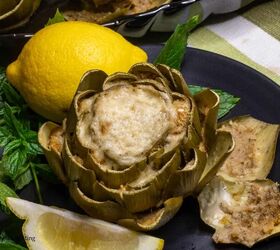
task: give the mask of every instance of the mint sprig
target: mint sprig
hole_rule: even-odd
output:
[[[6,77],[4,68],[0,68],[0,146],[3,150],[3,154],[0,163],[0,181],[3,181],[11,186],[13,186],[14,190],[19,190],[28,185],[31,181],[35,182],[36,191],[40,202],[43,202],[37,175],[48,174],[49,179],[56,179],[55,176],[43,157],[41,157],[43,153],[42,149],[38,142],[38,135],[37,131],[43,119],[28,108],[24,100],[18,93],[9,83]],[[40,170],[42,169],[41,165],[44,165],[44,172]]]
[[[190,33],[190,32],[199,22],[199,16],[194,16],[188,21],[186,23],[177,25],[177,26],[174,32],[168,40],[165,45],[161,50],[157,58],[155,59],[154,63],[157,64],[163,64],[167,65],[172,68],[178,69],[178,71],[181,67],[182,62],[185,54],[187,43],[188,45],[188,37]]]
[[[65,20],[65,19],[63,15],[59,10],[60,9],[57,9],[55,15],[51,18],[49,18],[49,19],[45,26],[47,26],[57,23],[66,21]]]

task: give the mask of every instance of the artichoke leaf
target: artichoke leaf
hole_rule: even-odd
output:
[[[95,92],[91,90],[90,90],[82,92],[78,93],[77,93],[73,99],[73,100],[69,109],[66,121],[66,133],[69,134],[69,135],[74,133],[75,132],[77,123],[81,116],[81,111],[80,104],[83,99],[88,98],[89,98],[95,94]]]
[[[71,152],[70,148],[69,147],[68,138],[65,138],[64,143],[64,145],[62,153],[63,159],[64,157],[65,165],[67,166],[66,171],[68,179],[73,182],[76,181],[78,182],[80,188],[85,194],[89,195],[95,193],[94,186],[95,181],[96,183],[96,177],[94,171],[90,169],[85,168],[83,165],[82,159],[77,156],[74,156]]]
[[[196,188],[196,192],[199,193],[202,188],[214,177],[219,169],[230,154],[233,151],[235,144],[233,140],[232,135],[228,132],[223,131],[219,131],[217,134],[216,139],[213,145],[212,146],[207,158],[207,162],[206,163],[205,168],[201,176],[198,184]]]
[[[219,124],[219,130],[231,132],[236,145],[231,155],[227,158],[218,172],[217,175],[221,176],[226,179],[234,181],[238,179],[247,180],[263,179],[266,178],[270,171],[274,161],[276,149],[277,140],[280,128],[280,124],[270,124],[256,119],[250,116],[240,116],[242,117],[237,117]]]
[[[251,247],[258,242],[276,235],[280,234],[280,193],[278,184],[267,179],[263,180],[247,181],[239,181],[231,182],[217,176],[209,183],[205,187],[198,197],[201,218],[204,222],[212,227],[216,230],[213,238],[216,243],[239,243]]]
[[[165,189],[164,197],[170,197],[183,196],[185,197],[191,194],[196,187],[197,184],[200,178],[205,166],[206,162],[206,154],[205,152],[201,152],[198,148],[194,148],[193,150],[194,154],[194,159],[190,161],[185,165],[183,169],[179,170],[176,171],[168,180],[167,185]]]
[[[186,96],[191,96],[191,94],[188,88],[184,78],[181,73],[177,70],[172,68],[171,71],[171,73],[173,77],[174,84],[176,87],[176,91],[180,93],[182,93]]]
[[[5,32],[23,25],[28,21],[38,7],[39,7],[41,0],[19,0],[15,6],[10,5],[15,2],[13,0],[11,3],[3,4],[5,7],[2,7],[2,11],[7,10],[7,12],[5,13],[1,13],[0,18],[0,30],[1,32]]]
[[[118,221],[118,224],[138,231],[147,231],[154,230],[162,226],[167,223],[170,219],[172,219],[177,212],[180,208],[183,202],[183,198],[181,197],[175,197],[167,200],[163,202],[163,207],[150,212],[142,213],[135,216],[138,218],[132,219],[122,219]]]
[[[104,82],[103,87],[103,91],[104,91],[114,86],[119,85],[124,85],[134,83],[132,82],[137,81],[137,77],[132,74],[120,72],[118,72],[108,76]]]
[[[212,144],[215,139],[216,135],[217,121],[219,105],[219,96],[213,91],[209,89],[200,92],[193,97],[198,108],[200,116],[200,118],[202,126],[202,132],[201,130],[204,145],[206,146],[206,151],[210,150]]]
[[[77,93],[80,92],[87,90],[91,90],[97,93],[102,91],[103,89],[103,84],[105,80],[108,76],[104,71],[100,70],[91,70],[89,71],[88,71],[82,76],[81,81],[77,89]]]
[[[132,68],[128,72],[134,75],[139,79],[137,80],[143,80],[144,83],[146,79],[153,80],[163,85],[163,90],[168,93],[171,93],[171,91],[169,87],[169,83],[167,79],[165,77],[158,69],[155,65],[148,63],[138,63],[131,67]]]
[[[61,127],[58,125],[52,122],[45,122],[40,128],[38,134],[38,140],[43,149],[43,151],[46,157],[49,164],[52,168],[54,172],[63,183],[66,184],[68,183],[68,178],[67,180],[66,172],[62,158],[61,152],[62,148],[63,141],[60,140],[64,138],[61,135],[62,131],[63,132]],[[54,143],[51,143],[51,135],[54,140]]]
[[[159,170],[155,172],[150,181],[148,185],[143,187],[133,188],[133,186],[137,186],[137,179],[134,183],[124,186],[119,189],[112,189],[107,187],[101,183],[100,184],[103,188],[106,193],[114,200],[126,207],[129,212],[134,213],[141,212],[153,207],[157,206],[161,199],[162,191],[166,184],[166,180],[174,173],[180,164],[180,154],[177,150],[172,158]],[[141,177],[146,176],[144,171],[139,177],[139,181],[142,181]]]
[[[69,191],[71,196],[76,203],[88,214],[93,217],[113,222],[117,221],[123,218],[133,218],[133,216],[127,212],[127,210],[116,202],[108,200],[109,201],[97,201],[90,198],[83,193],[80,189],[77,183],[78,182],[70,182],[69,187]]]
[[[97,161],[96,160],[92,154],[88,154],[88,158],[89,166],[96,174],[99,180],[103,182],[107,187],[114,188],[118,188],[122,185],[124,185],[136,179],[137,179],[141,172],[142,171],[144,170],[147,165],[145,160],[143,160],[138,163],[132,165],[125,169],[121,170],[113,170],[105,167]]]
[[[12,9],[16,7],[16,6],[19,2],[21,0],[4,0],[0,1],[0,16],[1,16],[12,10]]]

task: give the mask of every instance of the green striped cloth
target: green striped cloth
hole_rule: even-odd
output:
[[[213,16],[204,21],[202,25],[193,32],[190,37],[190,46],[210,51],[221,54],[239,61],[259,71],[280,85],[280,0],[275,0],[271,1],[263,1],[262,3],[254,4],[236,13],[232,14]]]
[[[195,1],[189,0],[189,2],[194,2],[187,6],[172,14],[166,14],[162,11],[156,14],[146,25],[139,27],[127,28],[125,24],[121,25],[117,30],[125,36],[136,37],[140,37],[144,35],[149,31],[160,32],[173,31],[178,23],[183,23],[188,19],[195,15],[199,15],[201,24],[198,28],[194,30],[190,37],[190,46],[218,53],[239,61],[259,71],[280,85],[280,0],[257,1],[251,0],[203,0]]]

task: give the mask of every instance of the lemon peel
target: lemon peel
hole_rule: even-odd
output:
[[[31,108],[36,112],[44,117],[57,122],[61,122],[66,115],[81,78],[86,71],[93,69],[98,69],[110,74],[117,72],[127,72],[130,67],[136,63],[147,61],[147,54],[140,48],[133,45],[127,41],[119,34],[108,28],[95,24],[77,21],[75,22],[62,22],[48,26],[36,33],[25,45],[17,60],[8,66],[7,71],[7,76],[12,85],[17,89]]]

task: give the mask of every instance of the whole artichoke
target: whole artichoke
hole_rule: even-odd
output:
[[[102,71],[94,70],[87,72],[82,79],[74,99],[67,118],[61,127],[51,122],[44,123],[39,132],[39,141],[51,166],[59,177],[68,187],[71,195],[78,205],[86,211],[91,216],[114,222],[138,230],[149,230],[157,228],[166,223],[179,209],[184,198],[200,188],[215,174],[220,165],[232,149],[233,143],[230,133],[224,131],[216,132],[219,97],[210,90],[206,90],[192,97],[184,80],[181,73],[164,65],[154,65],[147,63],[141,63],[133,66],[128,73],[118,73],[108,76]]]

